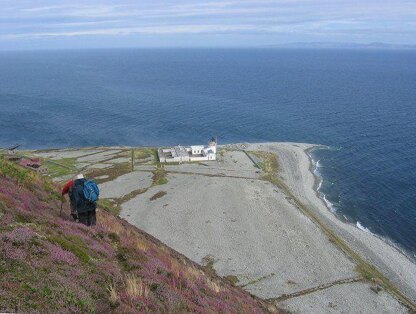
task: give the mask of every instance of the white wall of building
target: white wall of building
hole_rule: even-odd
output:
[[[216,160],[216,144],[213,140],[208,146],[198,145],[193,145],[189,147],[185,147],[179,146],[174,148],[164,149],[159,149],[158,152],[160,162],[164,163],[169,162],[176,162],[197,161]],[[168,156],[170,152],[172,156]]]
[[[204,146],[200,145],[196,145],[198,146],[191,146],[191,151],[193,155],[197,155],[202,154],[203,149],[204,151]]]

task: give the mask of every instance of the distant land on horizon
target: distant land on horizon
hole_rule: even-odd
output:
[[[341,42],[293,42],[295,43],[290,43],[274,45],[269,47],[284,48],[321,48],[342,49],[416,49],[416,45],[402,44],[396,44],[379,42],[365,43]]]
[[[172,46],[138,46],[102,47],[89,47],[81,48],[77,47],[71,48],[48,48],[20,49],[0,49],[0,51],[6,52],[9,51],[39,51],[46,50],[44,51],[55,50],[86,50],[129,49],[260,49],[281,48],[285,49],[289,48],[310,49],[380,49],[403,50],[411,50],[416,49],[416,45],[406,44],[396,44],[380,42],[364,43],[342,42],[295,42],[291,43],[285,43],[268,45],[250,46]]]

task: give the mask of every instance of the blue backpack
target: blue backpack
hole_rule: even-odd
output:
[[[94,181],[90,180],[88,180],[84,182],[83,191],[84,198],[89,201],[93,203],[95,203],[99,198],[99,189],[97,185]]]

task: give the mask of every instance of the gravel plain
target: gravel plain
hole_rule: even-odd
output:
[[[278,156],[281,169],[280,174],[283,178],[284,182],[289,186],[291,190],[307,207],[313,211],[326,226],[337,233],[352,248],[362,257],[376,267],[406,295],[411,300],[416,304],[416,264],[396,248],[388,243],[384,240],[368,232],[364,231],[349,223],[346,223],[337,218],[327,207],[324,202],[318,195],[315,189],[317,179],[313,174],[311,170],[312,166],[307,151],[315,146],[309,144],[287,143],[264,143],[262,144],[254,144],[248,145],[248,149],[273,152]]]
[[[371,288],[370,284],[357,282],[346,284],[333,286],[333,287],[280,302],[279,305],[294,313],[348,313],[377,314],[400,313],[408,313],[407,309],[399,304],[391,295],[383,291],[377,293],[370,294]]]
[[[311,162],[307,152],[315,145],[294,143],[260,143],[256,144],[235,144],[222,147],[216,161],[166,166],[168,184],[152,185],[152,172],[156,166],[138,162],[134,171],[120,176],[111,181],[100,184],[102,198],[120,198],[136,190],[147,189],[145,193],[139,194],[123,203],[120,216],[197,262],[212,267],[220,276],[226,276],[236,284],[259,297],[272,300],[280,306],[294,312],[305,313],[396,313],[408,312],[406,308],[386,291],[380,290],[377,284],[366,281],[355,271],[356,265],[353,259],[332,243],[319,226],[306,217],[285,191],[262,179],[263,173],[252,163],[260,161],[255,157],[250,159],[244,151],[264,151],[276,154],[279,162],[279,177],[295,196],[316,215],[325,226],[333,231],[361,256],[377,267],[411,300],[416,301],[416,266],[413,262],[383,240],[338,219],[331,213],[315,191],[316,179],[311,171]],[[118,160],[119,148],[88,149],[39,152],[39,156],[57,159],[64,158],[77,158],[77,163],[87,163],[92,167],[106,163],[128,162],[128,158]]]
[[[154,187],[123,204],[121,216],[197,262],[211,265],[220,276],[227,276],[248,291],[262,298],[274,299],[277,304],[292,311],[305,313],[314,312],[354,312],[359,313],[406,312],[406,308],[386,291],[374,292],[376,285],[364,281],[355,270],[356,265],[352,259],[335,246],[317,226],[298,209],[282,190],[270,183],[261,179],[258,169],[242,150],[240,144],[227,146],[218,161],[201,164],[186,164],[164,167],[168,172],[168,184]],[[325,206],[314,189],[315,179],[310,170],[311,165],[306,151],[315,145],[291,143],[266,143],[262,144],[243,144],[246,150],[269,151],[278,155],[280,170],[279,175],[299,199],[328,219],[325,223],[334,223],[352,232],[356,238],[352,239],[355,244],[370,236],[372,241],[379,242],[380,250],[394,256],[396,263],[402,263],[393,271],[402,270],[406,279],[403,286],[411,284],[413,264],[404,256],[381,240],[337,219]],[[166,192],[165,196],[152,201],[151,197],[161,191]],[[363,248],[360,253],[367,254],[370,248]],[[357,280],[349,284],[348,279]]]
[[[139,189],[143,189],[149,187],[152,183],[152,174],[148,172],[143,172],[135,171],[120,176],[113,180],[100,184],[100,198],[119,198],[134,191]]]
[[[210,177],[193,175],[171,174],[168,178],[169,184],[155,187],[123,204],[121,216],[197,262],[202,263],[209,258],[213,258],[215,270],[222,276],[232,275],[237,276],[241,285],[247,285],[246,289],[263,298],[271,298],[279,295],[309,288],[328,282],[355,276],[353,263],[329,243],[328,239],[304,215],[299,215],[295,207],[287,202],[284,195],[276,190],[272,184],[258,180]],[[153,201],[149,199],[159,191],[165,191],[166,195]]]

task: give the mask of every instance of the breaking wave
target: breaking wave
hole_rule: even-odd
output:
[[[317,160],[317,161],[314,160],[312,155],[309,152],[309,156],[313,167],[313,173],[317,179],[318,180],[318,184],[316,188],[317,191],[320,197],[325,203],[329,210],[334,213],[337,211],[337,207],[332,202],[327,199],[326,194],[321,191],[322,186],[323,182],[323,177],[320,168],[322,168],[321,160]],[[333,148],[329,147],[319,148],[321,149],[326,149],[330,150]]]
[[[357,220],[356,225],[360,230],[361,230],[368,233],[372,234],[372,233],[369,229],[365,227],[358,221]]]

